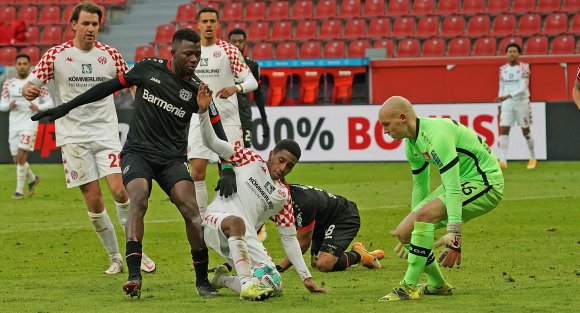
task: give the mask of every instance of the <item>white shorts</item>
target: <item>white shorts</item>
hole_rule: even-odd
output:
[[[230,261],[233,259],[230,253],[228,239],[224,234],[221,228],[221,224],[224,219],[229,216],[237,216],[236,214],[229,212],[217,212],[206,212],[202,225],[204,229],[204,240],[208,248],[212,249],[223,257],[227,259],[230,264],[234,264]],[[261,241],[257,238],[257,233],[251,225],[246,224],[246,230],[245,237],[248,249],[248,253],[250,258],[250,264],[252,268],[258,263],[262,263],[275,266],[275,264]]]
[[[532,123],[531,114],[531,108],[529,102],[516,102],[507,100],[502,103],[501,108],[500,122],[500,126],[509,127],[513,126],[516,122],[521,128],[529,128]]]
[[[9,132],[9,143],[10,151],[12,156],[16,156],[18,153],[18,148],[29,152],[34,150],[36,136],[37,130],[18,130],[20,131]]]
[[[61,149],[62,156],[65,173],[67,188],[71,188],[86,184],[112,174],[121,174],[120,157],[121,145],[119,139],[106,140],[78,143],[74,143],[63,145]]]
[[[200,125],[195,124],[190,126],[188,138],[187,156],[188,160],[190,159],[204,159],[208,160],[217,161],[219,157],[215,153],[204,146],[202,141],[200,129]],[[229,126],[223,126],[224,130],[229,142],[234,145],[243,146],[242,135],[242,130],[241,125],[231,125]]]

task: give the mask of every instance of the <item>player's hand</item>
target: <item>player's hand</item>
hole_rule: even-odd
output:
[[[199,86],[198,91],[197,98],[198,110],[198,114],[202,114],[202,113],[206,112],[212,100],[212,93],[211,91],[206,84],[202,82]]]
[[[31,102],[29,106],[29,108],[32,112],[36,112],[39,111],[39,107],[35,104]]]
[[[396,246],[393,250],[397,256],[398,257],[402,259],[407,259],[408,257],[408,253],[406,249],[404,247],[402,243],[398,242]]]
[[[54,121],[68,114],[69,111],[64,104],[63,104],[56,107],[37,113],[30,118],[34,121],[37,121],[43,118],[47,117],[50,122]]]
[[[220,174],[220,177],[216,186],[215,191],[220,191],[220,196],[224,196],[226,198],[232,195],[237,192],[236,178],[235,173],[233,168],[223,168]]]
[[[41,90],[40,88],[30,83],[26,83],[22,91],[22,95],[28,100],[31,101],[35,99],[40,96]]]
[[[237,88],[236,86],[233,86],[229,87],[223,88],[216,92],[216,96],[220,98],[225,99],[231,96],[237,92]]]
[[[438,258],[438,262],[444,267],[453,268],[456,263],[459,268],[461,264],[461,223],[449,223],[447,226],[447,234],[443,236],[433,244],[435,248],[445,245],[445,249]]]
[[[303,282],[305,287],[312,293],[326,293],[327,291],[323,288],[318,286],[313,282],[311,278],[306,278]]]
[[[264,138],[269,138],[270,134],[270,127],[266,118],[262,118],[263,137]]]
[[[15,100],[14,99],[11,103],[10,101],[9,108],[7,109],[11,110],[14,109],[17,105]]]

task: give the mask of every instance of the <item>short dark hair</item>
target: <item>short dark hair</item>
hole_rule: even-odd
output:
[[[518,53],[521,53],[521,46],[518,44],[514,42],[510,43],[506,46],[505,52],[507,53],[509,49],[509,48],[514,47],[518,50]]]
[[[301,156],[301,149],[297,142],[291,139],[281,139],[276,145],[273,150],[274,153],[277,153],[283,150],[286,150],[293,155],[299,160]]]
[[[184,28],[176,31],[173,36],[172,40],[172,44],[175,49],[175,45],[183,40],[192,41],[190,42],[196,43],[200,42],[200,37],[197,32],[189,28]]]
[[[215,13],[218,20],[219,22],[219,14],[217,10],[212,7],[207,7],[203,8],[199,11],[198,12],[196,17],[198,21],[202,13]]]
[[[30,56],[28,54],[22,53],[18,53],[15,58],[15,61],[19,59],[20,58],[25,58],[29,61],[27,62],[30,62]]]
[[[235,28],[231,30],[228,35],[228,39],[233,35],[242,35],[244,38],[245,40],[247,37],[246,32],[240,28]]]
[[[90,1],[85,1],[76,5],[73,10],[70,18],[70,22],[77,21],[77,23],[80,15],[80,12],[83,11],[90,13],[97,14],[99,18],[99,24],[101,23],[102,15],[103,15],[102,11],[100,7],[94,3]]]

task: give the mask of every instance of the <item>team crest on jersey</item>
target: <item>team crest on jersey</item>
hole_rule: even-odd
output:
[[[92,65],[90,64],[82,64],[82,73],[85,74],[91,74],[92,72]]]
[[[287,195],[285,191],[280,189],[278,191],[279,195],[283,198],[286,198]]]
[[[220,58],[221,56],[221,51],[216,51],[213,53],[213,57],[216,58]]]
[[[106,65],[107,61],[106,57],[102,56],[101,55],[98,59],[98,61],[99,63],[104,65],[105,63]]]
[[[266,182],[265,187],[268,192],[269,193],[271,194],[275,189],[275,188],[270,182]]]
[[[208,66],[208,58],[202,58],[200,61],[200,66]]]
[[[180,98],[185,101],[189,101],[192,97],[192,92],[189,91],[184,89],[181,89],[179,95]]]

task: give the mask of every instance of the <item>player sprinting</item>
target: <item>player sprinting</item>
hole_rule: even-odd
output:
[[[529,149],[530,158],[526,169],[535,169],[537,162],[534,150],[534,141],[532,137],[530,128],[532,121],[531,115],[529,84],[530,71],[528,63],[519,62],[519,58],[521,51],[521,47],[515,43],[509,43],[506,48],[507,57],[509,62],[501,66],[499,70],[499,85],[498,98],[495,100],[500,103],[500,137],[499,141],[500,151],[499,160],[500,166],[504,169],[508,167],[507,161],[507,157],[509,145],[509,134],[511,126],[516,123],[521,127]]]
[[[110,259],[110,265],[105,274],[117,274],[123,271],[123,259],[119,251],[116,234],[112,223],[107,213],[98,180],[104,177],[115,203],[119,222],[125,227],[130,201],[121,179],[120,156],[121,147],[118,131],[118,123],[113,98],[110,96],[77,110],[56,122],[56,144],[61,148],[67,188],[79,187],[88,209],[89,218]],[[55,80],[57,104],[66,103],[100,82],[106,81],[127,70],[127,65],[117,50],[96,40],[102,16],[101,8],[91,2],[82,2],[73,9],[70,20],[71,26],[75,33],[74,39],[53,47],[46,52],[28,78],[21,92],[27,100],[35,100],[40,94],[41,88],[51,80]],[[146,272],[153,272],[157,265],[144,254],[140,268]]]
[[[235,145],[242,145],[242,133],[236,93],[247,93],[256,89],[258,85],[238,49],[234,46],[217,38],[217,32],[219,28],[219,19],[218,12],[214,9],[210,7],[201,10],[196,14],[201,38],[201,58],[195,72],[197,77],[209,86],[210,90],[214,91],[213,100],[219,111],[222,118],[222,124],[229,142]],[[188,141],[188,149],[187,156],[191,166],[191,174],[195,183],[197,203],[202,214],[207,209],[208,197],[205,178],[208,162],[215,154],[203,145],[199,128],[199,118],[195,114],[191,120]],[[222,168],[223,174],[220,179],[231,179],[235,182],[233,169],[228,167]],[[219,193],[224,194],[223,188]],[[224,195],[229,196],[228,191]]]
[[[343,197],[315,187],[298,184],[289,184],[293,205],[294,218],[297,231],[297,236],[303,255],[310,247],[311,253],[311,266],[325,272],[342,271],[355,264],[360,264],[371,269],[382,268],[379,260],[384,257],[384,253],[381,249],[370,252],[359,242],[353,244],[351,251],[344,252],[356,236],[360,228],[360,217],[357,204]],[[277,267],[281,273],[292,265],[286,257]]]
[[[152,186],[152,180],[155,179],[179,210],[185,222],[186,233],[191,249],[191,253],[196,275],[197,294],[207,297],[217,296],[217,292],[209,283],[207,276],[208,252],[202,237],[201,220],[195,199],[194,185],[187,168],[186,158],[187,132],[192,114],[197,112],[197,83],[191,79],[200,55],[199,35],[191,29],[180,29],[172,37],[172,56],[170,60],[147,58],[140,61],[129,71],[96,86],[64,105],[42,115],[57,118],[66,114],[75,107],[100,99],[126,87],[137,86],[135,97],[135,109],[126,142],[121,153],[122,158],[123,180],[131,199],[131,203],[127,225],[126,258],[129,271],[128,279],[123,288],[127,295],[140,297],[142,281],[139,265],[141,261],[144,230],[144,217],[148,208],[148,200]],[[220,117],[213,115],[213,121],[220,136],[225,139],[225,135],[219,123]]]
[[[21,92],[30,68],[30,57],[25,54],[18,54],[15,58],[15,68],[17,73],[16,77],[6,80],[3,85],[0,103],[0,111],[10,111],[9,116],[9,145],[11,154],[16,165],[16,189],[11,199],[19,200],[24,198],[24,187],[27,178],[28,180],[27,196],[32,196],[36,187],[40,183],[40,178],[34,174],[27,160],[29,152],[34,150],[36,135],[38,126],[38,122],[34,122],[30,118],[34,113],[40,110],[44,110],[53,106],[53,101],[47,89],[43,87],[40,91],[40,101],[37,100],[29,101],[22,96]]]
[[[384,103],[379,111],[378,118],[386,134],[397,140],[405,139],[406,155],[413,173],[412,210],[400,223],[394,233],[408,251],[408,267],[404,278],[392,292],[383,297],[379,301],[417,300],[420,295],[452,295],[453,287],[445,280],[433,255],[435,229],[447,226],[447,232],[442,241],[445,245],[445,249],[438,259],[442,266],[451,268],[461,263],[461,229],[463,223],[487,213],[494,209],[503,197],[504,178],[494,154],[484,141],[471,129],[451,119],[417,117],[411,103],[403,97],[393,96]],[[441,178],[441,185],[430,193],[429,170],[431,163],[438,167]],[[426,284],[418,284],[420,276],[424,271],[429,279]]]
[[[284,250],[293,264],[305,287],[311,292],[326,292],[312,281],[311,276],[302,256],[299,244],[295,236],[296,232],[290,194],[285,184],[281,181],[293,168],[300,158],[301,151],[297,143],[292,140],[281,140],[270,153],[267,162],[253,151],[218,139],[210,127],[206,104],[211,96],[210,90],[200,90],[198,97],[201,133],[204,145],[235,166],[238,192],[230,197],[215,197],[208,207],[203,222],[206,245],[231,262],[236,270],[237,276],[226,275],[227,270],[224,265],[217,268],[211,283],[218,287],[227,287],[240,294],[241,298],[248,300],[264,300],[272,295],[273,290],[258,284],[253,280],[250,270],[256,263],[263,263],[274,267],[275,265],[257,235],[258,228],[269,218],[273,218],[280,234]]]

